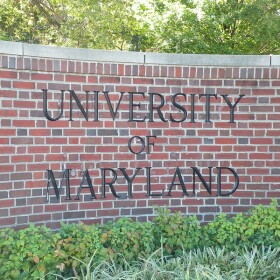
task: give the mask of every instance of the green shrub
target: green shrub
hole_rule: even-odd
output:
[[[154,220],[154,230],[156,243],[158,248],[161,246],[161,241],[166,253],[170,255],[180,255],[183,251],[190,250],[199,246],[201,231],[201,227],[196,217],[195,216],[187,217],[183,216],[181,212],[177,212],[171,215],[170,210],[164,209],[157,209],[157,216]]]
[[[146,223],[136,222],[128,218],[121,218],[114,224],[110,224],[102,228],[101,242],[105,248],[107,248],[108,252],[111,257],[119,262],[124,258],[129,261],[149,256],[155,249],[155,245],[153,231],[153,224],[149,222]]]
[[[280,213],[277,209],[277,201],[273,200],[269,207],[267,207],[260,205],[252,209],[248,218],[247,219],[247,229],[245,233],[249,244],[253,242],[257,245],[266,245],[266,246],[270,245],[273,247],[280,247]]]
[[[269,208],[261,205],[254,207],[247,215],[241,213],[234,217],[230,218],[223,214],[219,215],[214,221],[209,223],[203,227],[203,230],[201,235],[203,247],[224,246],[229,249],[232,250],[238,249],[239,246],[259,246],[263,245],[265,246],[280,247],[280,213],[277,209],[277,204],[276,200],[273,200]]]
[[[55,241],[54,236],[51,230],[45,227],[35,227],[32,225],[25,229],[17,231],[11,230],[2,230],[0,233],[0,273],[1,279],[33,279],[37,277],[42,277],[49,269],[55,265],[55,260],[53,257],[53,252],[55,245]]]
[[[242,248],[263,247],[280,248],[280,213],[277,209],[277,204],[275,199],[269,207],[259,205],[246,214],[239,214],[231,219],[222,213],[214,221],[201,226],[196,217],[187,217],[179,212],[172,214],[167,209],[159,209],[153,223],[149,222],[145,223],[135,222],[128,218],[121,218],[116,222],[107,224],[102,226],[78,224],[67,225],[63,223],[58,233],[44,227],[31,226],[25,229],[17,231],[9,229],[0,230],[0,279],[6,280],[19,279],[35,279],[47,275],[44,279],[54,279],[54,274],[64,277],[76,276],[82,268],[84,263],[90,263],[96,267],[103,261],[113,261],[117,264],[124,266],[140,259],[146,259],[156,251],[163,257],[177,257],[195,249],[201,249],[209,247],[216,248],[224,248],[226,252],[242,251]]]
[[[67,225],[62,223],[61,227],[56,235],[57,239],[56,246],[54,252],[54,258],[59,265],[60,270],[62,271],[64,276],[68,276],[72,275],[73,271],[71,270],[76,270],[80,263],[77,259],[81,260],[83,262],[87,263],[91,258],[94,254],[94,261],[98,262],[105,259],[107,251],[100,242],[100,231],[96,225],[90,225],[90,226],[83,224],[71,224]]]

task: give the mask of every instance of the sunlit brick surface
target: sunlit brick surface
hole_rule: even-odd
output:
[[[129,216],[143,221],[150,220],[154,215],[155,205],[166,206],[174,211],[197,215],[201,221],[208,221],[221,212],[233,214],[240,211],[246,211],[253,205],[270,203],[271,198],[279,198],[280,184],[280,70],[276,67],[238,67],[138,64],[111,62],[82,61],[10,55],[0,56],[0,211],[0,226],[22,227],[30,223],[43,224],[56,229],[60,222],[102,222],[122,216]],[[231,196],[217,196],[217,167],[230,167],[238,174],[240,182],[238,189]],[[65,183],[58,201],[51,186],[49,201],[46,201],[47,170],[52,170],[58,182],[61,177],[63,167],[69,168],[71,200],[66,200]],[[75,200],[84,170],[88,170],[96,197],[92,199],[88,188],[82,189],[79,200]],[[227,193],[233,188],[234,175],[224,169],[221,178],[222,192]],[[70,109],[70,93],[72,89],[86,111],[86,95],[88,94],[87,121],[74,100],[71,114]],[[64,108],[61,118],[55,121],[47,120],[43,112],[43,90],[47,90],[48,100],[48,115],[52,118],[58,117],[63,104]],[[102,193],[102,172],[106,173],[106,182],[112,181],[113,174],[109,169],[114,170],[117,176],[113,189],[120,198],[115,197],[107,184]],[[141,148],[141,139],[147,140],[147,136],[157,136],[151,138],[150,153],[147,153],[147,144],[142,153],[134,154],[129,150],[128,143],[133,136],[131,147],[137,153]],[[211,172],[211,195],[206,189],[197,175],[192,175],[195,166],[209,185]],[[131,177],[139,170],[132,182],[131,197],[127,199],[128,183],[121,168]],[[225,100],[225,94],[232,105],[243,95],[234,109],[234,123],[230,121],[230,107]],[[187,194],[183,195],[183,189],[175,170],[179,167]],[[161,194],[163,196],[149,196],[147,188],[148,168],[150,172],[150,195]],[[207,113],[207,95],[210,108]],[[151,101],[155,109],[151,109]]]

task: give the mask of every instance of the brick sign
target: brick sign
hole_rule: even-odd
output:
[[[30,223],[43,224],[53,228],[59,227],[60,222],[102,222],[122,216],[127,216],[146,221],[153,217],[155,204],[188,214],[195,214],[203,221],[210,221],[218,212],[233,213],[246,210],[257,203],[268,204],[273,197],[279,198],[280,116],[280,76],[278,56],[238,56],[178,55],[100,51],[49,47],[16,43],[0,42],[0,92],[1,100],[0,123],[0,226],[23,227]]]

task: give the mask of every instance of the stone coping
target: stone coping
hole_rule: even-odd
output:
[[[47,58],[56,59],[63,59],[89,61],[106,62],[148,64],[171,65],[204,66],[226,66],[249,67],[269,67],[280,66],[280,55],[226,55],[194,54],[180,54],[158,53],[139,52],[121,51],[116,51],[100,50],[77,48],[61,47],[32,44],[18,42],[0,41],[0,54]]]

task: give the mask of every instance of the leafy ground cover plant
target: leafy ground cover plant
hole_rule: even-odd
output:
[[[54,255],[56,235],[49,229],[45,227],[36,227],[32,225],[25,229],[17,231],[10,229],[5,229],[0,232],[0,279],[35,279],[47,273],[56,263]]]
[[[96,266],[91,263],[85,264],[82,268],[80,275],[70,279],[81,280],[98,280],[100,279],[117,280],[121,279],[126,280],[151,280],[149,279],[160,280],[172,279],[181,280],[240,280],[251,279],[257,280],[261,279],[266,280],[275,280],[280,279],[280,248],[263,247],[255,247],[251,249],[244,247],[239,251],[228,251],[225,247],[221,248],[214,248],[194,249],[188,252],[183,252],[181,256],[173,258],[167,257],[157,257],[163,255],[163,251],[159,253],[163,248],[155,252],[148,258],[133,262],[126,262],[122,265],[117,264],[115,260],[105,261]],[[58,277],[58,279],[67,279]]]
[[[263,245],[276,247],[280,247],[280,213],[277,208],[277,201],[273,200],[269,208],[261,205],[255,207],[246,215],[241,213],[234,217],[230,218],[223,214],[219,215],[214,221],[209,223],[202,228],[201,238],[201,243],[203,247],[216,246],[224,246],[230,250],[235,250],[242,246],[259,246]]]
[[[53,255],[58,265],[57,266],[64,276],[69,275],[67,276],[75,275],[77,269],[80,265],[79,259],[86,263],[94,256],[96,262],[106,259],[107,250],[103,247],[100,241],[100,235],[101,233],[98,227],[95,225],[88,226],[84,224],[62,224],[61,228],[56,235],[57,238],[55,250]]]
[[[177,212],[171,215],[168,209],[161,208],[157,210],[157,215],[154,221],[154,229],[155,239],[157,242],[157,248],[161,246],[160,242],[163,242],[164,254],[173,255],[180,255],[184,250],[188,250],[199,247],[200,238],[201,234],[201,227],[198,220],[197,220],[196,216],[186,217],[180,212]]]
[[[225,215],[220,215],[212,222],[202,226],[195,217],[187,217],[180,213],[171,214],[167,209],[159,209],[153,223],[144,223],[136,222],[128,218],[123,218],[114,223],[109,223],[102,226],[78,224],[62,225],[59,231],[54,232],[44,227],[31,226],[25,229],[17,231],[6,229],[0,231],[0,279],[6,280],[17,279],[37,279],[43,276],[45,280],[54,279],[54,274],[64,278],[71,277],[77,277],[85,265],[90,263],[91,274],[92,267],[97,268],[106,265],[114,269],[110,275],[114,274],[118,275],[120,269],[128,268],[129,273],[139,272],[139,261],[146,264],[146,268],[160,261],[162,265],[171,264],[176,261],[178,257],[185,256],[190,252],[198,252],[207,248],[222,249],[227,253],[241,251],[245,248],[263,248],[280,249],[280,213],[277,208],[277,204],[274,200],[269,207],[263,206],[254,207],[248,214],[239,214],[232,218]],[[224,266],[228,267],[236,261],[234,256],[228,263],[226,258],[222,257],[219,262],[219,266],[211,264],[207,275],[211,275],[210,270],[216,275]],[[203,267],[201,262],[196,268],[196,272],[191,267],[185,272],[193,277],[193,273],[199,273],[200,268],[206,273],[207,268]],[[172,278],[174,274],[170,269],[167,274],[158,271],[155,279],[160,279],[161,275],[166,275],[161,279]],[[151,268],[145,271],[147,277],[138,279],[150,279]],[[255,266],[254,270],[266,266],[265,262]],[[219,250],[210,259],[217,259]],[[257,250],[251,257],[258,255]],[[254,278],[235,278],[239,279],[256,279]],[[250,273],[254,266],[250,265]],[[260,279],[271,279],[269,278],[256,278]],[[234,276],[229,275],[227,279]]]
[[[115,224],[111,223],[102,228],[102,233],[100,239],[101,244],[105,247],[109,256],[114,259],[118,262],[123,262],[122,256],[129,261],[136,260],[139,258],[145,257],[151,254],[156,248],[156,244],[154,238],[154,225],[149,222],[143,223],[134,221],[128,218],[121,218]]]

